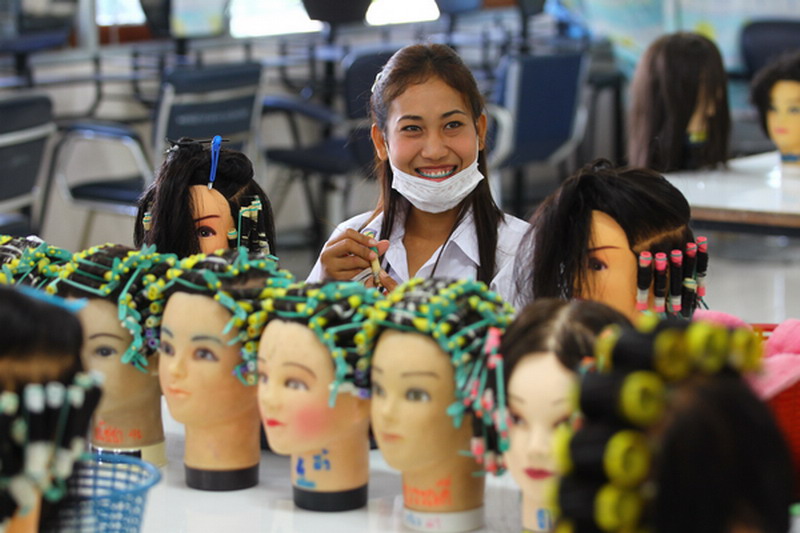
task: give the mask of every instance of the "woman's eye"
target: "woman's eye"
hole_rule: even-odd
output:
[[[448,122],[445,126],[445,129],[456,129],[464,125],[464,123],[460,121],[450,121],[452,122]]]
[[[430,401],[430,394],[426,391],[422,389],[416,388],[408,389],[405,396],[407,400],[417,402],[425,402]]]
[[[588,267],[590,271],[601,271],[607,269],[608,267],[605,262],[591,256],[588,261]]]
[[[378,383],[373,381],[372,386],[372,396],[375,397],[382,397],[385,395],[385,391],[382,386]]]
[[[207,238],[211,237],[216,236],[216,231],[212,228],[208,226],[202,226],[196,229],[198,237],[203,238]]]
[[[409,132],[413,133],[420,132],[421,130],[420,126],[416,125],[406,125],[401,128],[401,131],[405,132]]]
[[[174,355],[174,347],[169,343],[163,340],[159,343],[159,349],[160,353],[167,356],[171,356]]]
[[[301,380],[292,378],[290,378],[285,381],[285,387],[289,389],[298,390],[308,391],[309,389],[307,384]]]
[[[113,347],[107,346],[99,346],[94,350],[94,354],[103,357],[108,357],[117,353],[117,352]]]
[[[194,351],[194,359],[197,360],[215,362],[219,360],[211,350],[200,348]]]

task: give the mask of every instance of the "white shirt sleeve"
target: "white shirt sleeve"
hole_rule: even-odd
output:
[[[341,223],[335,228],[325,243],[323,249],[333,240],[337,238],[348,229],[359,229],[369,218],[373,212],[367,212],[356,216]],[[305,281],[310,282],[319,282],[325,280],[325,273],[321,261],[321,253]]]

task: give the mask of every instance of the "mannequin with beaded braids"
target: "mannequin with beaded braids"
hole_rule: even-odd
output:
[[[256,361],[260,328],[248,327],[247,316],[253,311],[262,292],[268,288],[288,285],[293,280],[288,272],[279,270],[273,257],[248,253],[245,248],[234,250],[221,250],[209,255],[199,254],[185,258],[152,286],[149,296],[163,311],[160,328],[159,375],[162,390],[172,417],[185,426],[185,446],[184,461],[187,485],[194,489],[219,491],[242,489],[258,483],[259,445],[259,420],[256,390]]]
[[[369,476],[369,386],[365,357],[356,350],[355,338],[361,330],[367,311],[381,297],[376,289],[369,289],[356,282],[332,282],[323,284],[298,284],[266,291],[261,303],[267,321],[259,347],[259,406],[270,447],[277,453],[291,455],[294,504],[302,508],[318,511],[342,511],[363,507],[367,502],[367,484]]]
[[[174,253],[182,258],[195,253],[210,253],[217,249],[244,246],[252,253],[269,253],[275,250],[274,223],[270,201],[254,179],[252,162],[243,153],[233,150],[221,149],[212,189],[208,187],[212,167],[210,147],[201,142],[181,137],[167,152],[167,157],[159,169],[155,180],[140,199],[134,234],[135,246],[155,244],[160,253]]]
[[[553,297],[568,300],[578,298],[599,301],[616,309],[634,321],[645,308],[662,312],[690,317],[704,293],[704,282],[708,256],[701,237],[696,242],[689,224],[691,216],[690,206],[682,193],[658,173],[644,168],[615,167],[607,160],[599,159],[579,170],[543,201],[531,219],[532,227],[516,259],[515,269],[519,293],[518,308],[536,298]],[[675,252],[685,259],[673,277],[672,265],[665,265]],[[640,285],[639,267],[644,257],[650,260],[642,270],[644,283]],[[677,294],[679,306],[666,296]]]
[[[48,285],[48,292],[67,298],[87,298],[87,303],[78,314],[82,324],[85,339],[81,354],[85,367],[105,374],[106,392],[95,414],[90,442],[96,451],[127,454],[142,458],[159,466],[166,464],[165,442],[161,413],[161,393],[157,375],[158,362],[155,332],[157,317],[146,296],[150,284],[177,262],[173,254],[157,254],[152,246],[139,250],[120,245],[106,244],[75,253],[71,261],[62,266],[58,277]]]
[[[510,445],[505,455],[505,462],[512,476],[522,490],[522,524],[525,532],[550,531],[552,524],[552,510],[546,495],[555,473],[551,442],[555,429],[561,424],[568,422],[573,413],[568,397],[577,382],[577,373],[585,359],[593,356],[595,340],[603,329],[612,324],[630,327],[630,323],[622,314],[599,302],[577,300],[568,302],[556,299],[540,299],[525,307],[504,332],[500,348],[505,364],[505,384],[511,421],[509,433]]]
[[[478,281],[435,279],[413,279],[399,287],[371,310],[360,344],[366,355],[374,347],[370,363],[372,387],[371,419],[376,440],[387,463],[402,473],[404,500],[404,524],[417,530],[466,531],[483,526],[483,501],[484,481],[480,470],[497,474],[503,470],[502,455],[508,444],[506,403],[503,388],[503,362],[497,354],[500,333],[511,320],[512,309],[495,293],[487,290],[486,285]]]
[[[749,328],[728,329],[708,322],[667,320],[659,323],[650,316],[636,330],[629,328],[613,331],[596,343],[597,372],[587,374],[581,382],[578,406],[584,418],[576,431],[561,427],[554,442],[561,479],[556,493],[561,515],[556,533],[650,531],[654,533],[782,533],[788,531],[792,484],[791,463],[783,438],[766,405],[759,400],[740,375],[759,368],[762,342]]]

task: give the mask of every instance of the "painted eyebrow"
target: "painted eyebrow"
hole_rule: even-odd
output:
[[[377,371],[379,373],[383,373],[383,370],[381,368],[374,365],[372,367],[372,371]]]
[[[432,377],[438,380],[440,376],[437,373],[429,371],[413,371],[401,373],[401,377]]]
[[[220,218],[220,215],[215,215],[211,214],[213,215],[209,215],[195,219],[194,220],[195,223],[202,221],[206,219],[213,218]]]
[[[88,340],[90,340],[101,337],[109,337],[114,338],[119,340],[123,340],[121,336],[115,334],[109,333],[104,333],[100,332],[102,333],[97,333],[92,335],[88,337]]]
[[[590,248],[589,247],[588,252],[594,252],[603,250],[608,249],[620,249],[620,247],[614,246],[599,246],[601,247]]]
[[[224,343],[218,338],[213,336],[205,335],[199,335],[191,337],[191,340],[195,342],[200,341],[209,341],[220,344],[220,345],[224,345]]]
[[[170,337],[174,337],[174,335],[169,328],[161,326],[161,332],[164,333]]]
[[[302,364],[294,362],[286,362],[281,365],[284,366],[292,366],[297,367],[307,372],[312,376],[315,378],[317,377],[314,371],[312,370],[308,367]]]

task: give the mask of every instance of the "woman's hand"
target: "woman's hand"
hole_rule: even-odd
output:
[[[371,268],[371,261],[384,254],[390,245],[388,240],[377,241],[352,229],[347,229],[346,231],[328,243],[322,253],[320,259],[323,269],[323,278],[342,281],[351,279],[366,268]],[[371,250],[372,246],[378,248],[378,254]]]

